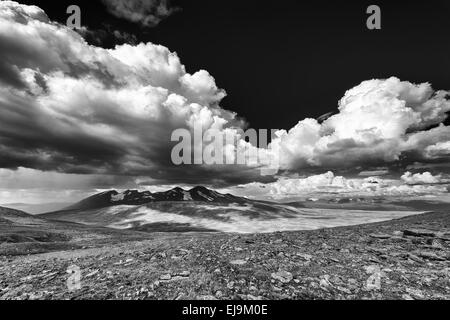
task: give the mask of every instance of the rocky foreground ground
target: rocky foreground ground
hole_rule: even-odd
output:
[[[151,238],[98,244],[93,240],[85,245],[59,251],[37,254],[12,256],[5,253],[0,258],[0,299],[450,299],[450,213],[429,213],[392,221],[367,225],[312,231],[243,235],[211,233],[171,234],[153,234]],[[73,273],[78,267],[81,275],[80,288]]]

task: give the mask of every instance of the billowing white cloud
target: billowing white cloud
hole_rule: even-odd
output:
[[[425,149],[425,154],[427,158],[433,159],[437,159],[446,158],[450,160],[450,141],[445,141],[447,142],[439,142],[433,145],[427,146]]]
[[[414,174],[410,172],[406,172],[405,174],[401,176],[401,179],[407,184],[412,184],[410,185],[419,184],[434,184],[439,183],[443,180],[441,175],[434,176],[429,172],[418,173]]]
[[[449,180],[443,180],[442,177],[434,177],[430,173],[418,174],[413,175],[407,171],[400,179],[372,177],[362,178],[346,178],[342,176],[338,176],[330,171],[323,174],[316,175],[300,178],[288,178],[284,177],[280,178],[275,182],[263,184],[258,182],[241,185],[236,188],[231,188],[226,191],[231,192],[238,192],[251,198],[264,199],[270,198],[277,200],[313,197],[341,197],[394,196],[402,197],[406,196],[446,194],[448,190],[446,185],[435,185],[436,183],[445,181],[450,182]]]
[[[339,101],[339,113],[330,117],[320,125],[316,119],[306,119],[299,122],[295,127],[288,131],[282,131],[281,137],[273,142],[273,147],[279,152],[281,165],[287,169],[294,169],[302,167],[324,167],[333,168],[348,167],[360,163],[370,164],[395,162],[405,153],[416,153],[415,157],[426,158],[431,154],[437,155],[450,139],[450,128],[442,125],[430,130],[425,130],[431,126],[437,125],[445,120],[450,109],[450,102],[447,98],[448,92],[444,91],[434,92],[428,83],[417,85],[392,77],[386,80],[374,80],[366,81],[346,92],[345,96]]]
[[[0,4],[0,61],[6,62],[10,71],[19,81],[11,81],[9,74],[0,74],[0,81],[8,85],[0,87],[0,150],[3,156],[0,160],[0,166],[6,168],[24,167],[73,173],[88,173],[138,175],[148,175],[171,178],[165,170],[174,170],[170,159],[171,135],[174,130],[180,128],[192,128],[199,123],[203,129],[214,128],[219,130],[239,128],[244,124],[234,113],[220,108],[219,103],[225,95],[225,91],[218,88],[213,77],[205,69],[189,75],[176,53],[171,52],[165,47],[150,43],[133,46],[125,44],[109,50],[88,45],[80,35],[62,25],[51,22],[41,9],[3,0]],[[172,177],[181,175],[178,170]]]
[[[243,140],[239,130],[246,126],[235,113],[222,109],[220,103],[227,93],[216,85],[214,78],[205,69],[189,75],[176,53],[163,46],[150,43],[134,45],[126,44],[107,49],[90,45],[77,33],[50,20],[42,9],[9,1],[0,1],[0,168],[16,169],[20,167],[65,173],[133,176],[169,184],[180,183],[238,184],[262,179],[257,168],[268,159],[279,158],[281,169],[296,172],[351,168],[359,171],[388,166],[400,160],[405,164],[448,161],[448,144],[450,140],[450,128],[442,124],[450,110],[446,91],[434,92],[429,83],[417,85],[394,78],[365,81],[347,92],[339,103],[339,112],[321,123],[314,119],[305,119],[289,130],[280,130],[272,141],[271,150],[258,149]],[[204,129],[216,128],[222,135],[230,135],[238,141],[236,145],[228,144],[224,153],[235,155],[249,149],[259,151],[259,158],[253,158],[252,164],[175,167],[170,158],[172,146],[171,135],[176,128],[192,129],[198,124]],[[331,187],[343,181],[334,176]]]

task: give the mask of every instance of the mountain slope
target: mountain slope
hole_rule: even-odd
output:
[[[2,204],[1,206],[25,212],[34,215],[48,212],[60,210],[70,205],[70,203],[58,203],[53,203],[34,204],[24,203],[12,203]]]
[[[164,201],[195,201],[215,203],[243,203],[247,201],[247,199],[234,196],[230,194],[222,194],[204,187],[199,186],[187,191],[181,188],[176,188],[163,192],[152,193],[148,191],[140,192],[136,190],[129,190],[119,193],[118,191],[114,190],[103,192],[92,196],[66,208],[63,210],[85,210],[102,208],[121,205],[142,205],[148,203]]]
[[[40,216],[34,216],[18,210],[0,207],[0,256],[8,256],[23,255],[55,251],[75,249],[88,246],[99,245],[106,242],[111,243],[115,242],[120,243],[126,240],[146,239],[149,234],[133,231],[130,232],[98,227],[91,227],[66,221],[52,221],[44,219]]]
[[[419,213],[417,210],[410,210],[396,206],[384,208],[380,211],[373,205],[350,206],[346,204],[329,204],[325,207],[308,207],[303,203],[280,203],[252,200],[218,192],[202,187],[196,187],[187,191],[180,188],[175,188],[165,192],[154,193],[131,190],[120,193],[116,191],[109,191],[95,195],[78,203],[65,210],[40,215],[46,219],[78,223],[98,227],[106,227],[115,229],[153,232],[174,231],[172,232],[211,231],[242,233],[305,230],[382,221]]]
[[[105,300],[128,299],[134,300],[163,299],[203,300],[216,298],[222,300],[306,299],[310,300],[327,299],[331,300],[380,299],[414,299],[446,300],[450,299],[448,268],[450,261],[450,214],[443,212],[415,216],[381,223],[323,230],[244,235],[200,233],[194,234],[157,234],[147,241],[104,243],[102,247],[63,251],[50,254],[16,257],[0,260],[0,278],[3,286],[0,292],[0,299],[79,300]],[[67,287],[67,268],[75,263],[80,268],[82,275],[82,289],[71,292]],[[405,230],[433,230],[436,236],[409,235]],[[175,310],[173,318],[179,318],[179,311]],[[382,238],[373,237],[382,234]]]

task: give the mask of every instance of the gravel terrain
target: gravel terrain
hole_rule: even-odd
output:
[[[0,245],[0,299],[194,299],[198,300],[227,299],[435,299],[450,299],[450,215],[446,213],[428,213],[386,222],[357,226],[309,231],[243,235],[216,233],[130,233],[99,229],[91,232],[91,237],[78,235],[89,232],[87,228],[73,227],[68,239],[56,239],[59,244],[66,244],[60,248],[52,247],[36,252],[3,250],[5,246],[16,245],[7,241]],[[80,268],[80,287],[73,288],[73,271]],[[57,235],[62,231],[52,225]]]

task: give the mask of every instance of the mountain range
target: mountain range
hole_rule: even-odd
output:
[[[96,194],[61,210],[38,215],[42,218],[54,221],[62,221],[100,227],[106,227],[116,229],[133,229],[139,231],[175,231],[179,232],[190,231],[228,231],[232,232],[244,230],[248,225],[252,225],[259,219],[265,220],[267,224],[273,227],[271,220],[281,217],[293,217],[298,215],[298,209],[301,205],[285,205],[263,201],[253,200],[228,194],[224,194],[201,186],[187,190],[178,187],[164,192],[155,192],[131,190],[120,192],[112,190]]]
[[[189,190],[185,190],[179,187],[163,192],[157,192],[153,193],[149,191],[127,190],[123,192],[112,190],[96,194],[79,202],[65,208],[62,210],[80,210],[95,209],[121,205],[143,205],[148,203],[168,201],[192,201],[212,203],[244,203],[250,200],[229,194],[223,194],[202,186],[198,186]]]
[[[164,192],[156,192],[128,190],[122,192],[111,190],[99,193],[59,210],[33,216],[46,221],[82,225],[88,227],[147,232],[183,232],[214,231],[240,233],[252,233],[312,229],[380,221],[420,212],[423,208],[413,203],[402,203],[356,199],[348,199],[348,201],[337,201],[324,200],[283,203],[255,200],[217,192],[204,187],[200,186],[187,190],[178,187]],[[434,207],[434,203],[427,203],[425,207]]]

